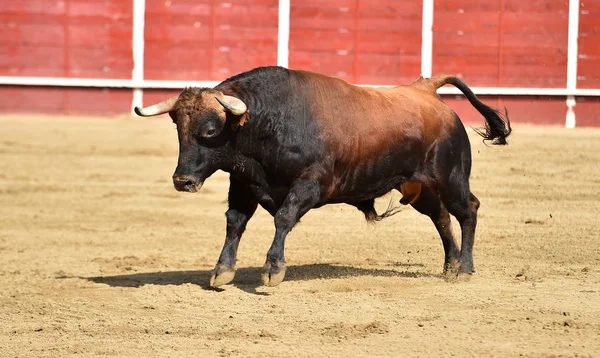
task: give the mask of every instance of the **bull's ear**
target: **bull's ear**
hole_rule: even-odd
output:
[[[224,95],[223,98],[215,97],[218,102],[225,108],[225,110],[235,115],[240,116],[247,112],[247,107],[245,103],[241,100],[237,98],[232,96]]]
[[[239,117],[239,123],[238,121],[237,126],[242,126],[248,121],[250,113],[248,112],[250,111],[247,111]]]

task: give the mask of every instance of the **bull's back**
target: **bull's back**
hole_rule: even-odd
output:
[[[296,84],[304,87],[309,104],[312,120],[316,121],[320,129],[319,134],[325,150],[322,159],[332,178],[329,187],[329,196],[331,201],[344,201],[361,200],[382,195],[400,183],[408,180],[421,170],[428,151],[437,139],[441,138],[452,124],[452,110],[440,101],[435,92],[427,91],[418,86],[402,86],[394,88],[375,89],[352,86],[341,80],[311,73],[299,72]]]

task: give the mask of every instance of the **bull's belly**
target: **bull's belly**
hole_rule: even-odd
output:
[[[357,178],[343,178],[333,176],[333,181],[327,186],[322,186],[322,195],[321,199],[314,207],[319,207],[327,204],[342,203],[354,203],[372,199],[382,196],[404,183],[409,181],[414,177],[414,173],[410,172],[404,172],[402,173],[390,173],[389,175]],[[291,186],[282,183],[269,186],[269,194],[277,207],[281,206],[289,193]]]
[[[327,200],[332,203],[364,201],[376,198],[384,195],[402,184],[422,176],[421,172],[424,167],[424,158],[422,144],[419,140],[411,140],[406,138],[395,142],[392,146],[378,145],[366,146],[363,140],[359,150],[350,147],[345,153],[350,153],[338,156],[334,161],[332,187],[327,190],[330,194]],[[391,140],[381,140],[386,143]]]
[[[328,203],[351,203],[374,199],[383,195],[398,187],[402,184],[408,182],[412,176],[411,172],[406,174],[396,175],[384,179],[374,180],[366,180],[358,182],[349,183],[333,189],[328,197],[323,199]]]
[[[370,158],[365,158],[357,165],[330,158],[315,166],[321,169],[317,178],[321,185],[321,199],[316,205],[317,207],[332,203],[354,203],[372,199],[382,196],[403,184],[410,181],[417,181],[424,176],[420,171],[423,166],[422,159],[413,155],[401,155],[405,152],[398,151],[384,154],[374,155]],[[302,175],[303,171],[299,170],[297,174],[293,171],[267,173],[266,181],[269,188],[269,194],[278,208],[284,202],[296,178]],[[307,166],[306,171],[310,171],[313,166]]]
[[[363,157],[359,164],[348,164],[338,161],[334,167],[332,180],[326,200],[333,203],[363,201],[379,197],[398,187],[402,184],[422,176],[421,171],[424,166],[422,158],[411,153],[407,153],[398,147],[396,151],[391,151],[385,154],[381,153],[368,158]]]

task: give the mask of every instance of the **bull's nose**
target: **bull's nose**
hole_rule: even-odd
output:
[[[177,191],[195,192],[199,190],[200,185],[200,181],[197,177],[190,175],[183,175],[177,174],[173,176],[173,182],[175,187]]]

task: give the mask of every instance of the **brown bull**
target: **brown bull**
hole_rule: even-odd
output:
[[[421,78],[409,85],[392,88],[364,88],[351,85],[341,80],[314,73],[266,66],[230,78],[214,88],[187,88],[180,95],[143,109],[136,108],[136,113],[145,117],[168,112],[177,126],[180,146],[179,161],[173,177],[175,189],[194,193],[212,173],[220,169],[230,173],[229,203],[226,240],[211,279],[212,286],[224,285],[234,278],[237,247],[247,223],[259,204],[273,215],[276,231],[262,274],[263,283],[271,286],[279,284],[285,276],[284,242],[287,235],[303,215],[311,209],[332,203],[347,203],[360,209],[368,220],[378,220],[393,213],[388,211],[378,216],[373,205],[375,199],[394,189],[403,193],[401,204],[411,204],[416,210],[430,217],[441,237],[445,253],[444,272],[471,274],[474,270],[472,254],[479,201],[470,191],[471,151],[467,133],[457,114],[439,98],[435,90],[448,83],[461,89],[472,105],[485,117],[485,129],[477,132],[494,144],[504,144],[511,130],[508,118],[479,101],[469,88],[454,76],[446,75],[428,79]],[[456,217],[461,226],[462,238],[460,251],[452,235],[450,214]]]

